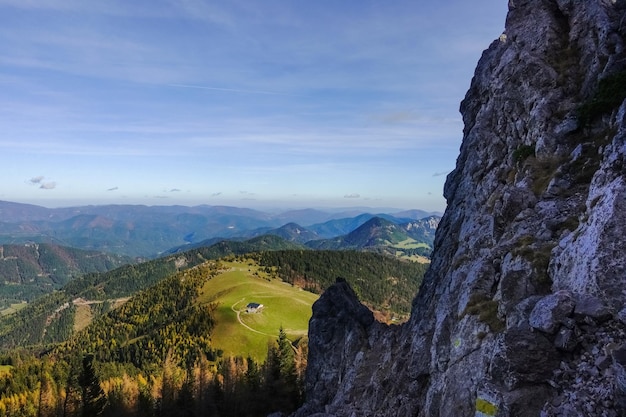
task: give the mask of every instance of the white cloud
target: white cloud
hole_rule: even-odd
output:
[[[41,184],[39,188],[42,189],[48,190],[56,188],[56,182],[46,182]]]
[[[41,184],[44,179],[44,176],[35,176],[37,177],[33,177],[28,181],[32,184]]]
[[[38,185],[40,190],[41,189],[48,190],[56,188],[56,182],[52,181],[45,181],[44,183],[45,177],[43,176],[36,176],[27,181],[29,182],[28,183],[32,185]]]

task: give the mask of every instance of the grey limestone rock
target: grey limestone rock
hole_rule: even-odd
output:
[[[612,366],[616,376],[616,391],[615,389],[616,402],[621,411],[626,411],[626,346],[622,346],[614,351],[612,356],[613,358],[613,366]]]
[[[368,332],[374,324],[373,313],[360,303],[352,288],[342,279],[337,279],[336,283],[325,292],[313,306],[313,315],[309,323],[309,357],[305,382],[306,397],[311,399],[298,415],[307,415],[324,412],[324,405],[330,402],[336,394],[358,353],[367,348]]]
[[[541,384],[548,380],[553,370],[559,363],[556,350],[548,338],[541,333],[528,331],[526,327],[509,328],[503,336],[501,345],[497,347],[491,363],[490,374],[494,380],[504,385],[508,391],[533,383]]]
[[[626,324],[626,307],[619,311],[617,315],[617,319],[623,324]]]
[[[538,301],[530,314],[529,323],[532,327],[543,332],[553,334],[557,331],[559,327],[572,313],[575,307],[575,301],[570,292],[561,290],[547,296]]]
[[[579,296],[576,302],[576,306],[573,314],[578,317],[590,317],[599,322],[603,322],[612,318],[613,315],[611,311],[600,298],[590,295],[584,294]]]

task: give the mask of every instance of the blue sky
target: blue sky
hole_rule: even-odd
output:
[[[4,171],[0,199],[52,206],[113,203],[158,205],[185,204],[232,205],[246,207],[343,207],[356,206],[414,208],[442,211],[446,205],[441,193],[446,174],[454,168],[463,128],[458,109],[480,55],[503,30],[507,1],[495,0],[437,2],[416,0],[262,0],[209,1],[205,0],[0,0],[0,159]]]

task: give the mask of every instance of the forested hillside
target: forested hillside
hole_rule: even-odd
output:
[[[316,240],[307,242],[306,246],[315,249],[340,250],[366,250],[386,254],[400,258],[427,262],[433,248],[435,232],[439,223],[439,217],[433,216],[423,219],[401,224],[396,223],[381,217],[373,217],[349,233],[329,239]]]
[[[361,300],[372,309],[392,315],[409,315],[413,296],[419,287],[427,265],[400,260],[370,252],[323,250],[325,251],[281,251],[263,252],[256,255],[260,264],[270,269],[274,268],[281,279],[310,291],[321,292],[335,282],[336,278],[343,278],[350,283]]]
[[[104,302],[92,305],[95,315],[104,311],[118,299],[131,296],[142,290],[146,289],[179,270],[184,270],[200,264],[207,260],[265,250],[282,249],[291,245],[276,236],[262,236],[245,242],[236,242],[224,241],[209,247],[204,247],[138,264],[125,265],[109,272],[87,274],[68,283],[57,293],[42,296],[16,313],[0,318],[0,347],[16,347],[64,340],[67,334],[67,329],[61,329],[55,324],[50,325],[49,317],[59,317],[63,319],[67,316],[74,314],[73,301],[78,298]]]
[[[268,347],[267,356],[262,363],[249,358],[225,357],[212,347],[212,333],[217,324],[214,315],[215,304],[197,302],[200,291],[204,284],[220,271],[220,262],[207,262],[200,266],[176,273],[129,300],[124,305],[97,319],[89,326],[63,343],[45,350],[39,357],[22,350],[9,351],[1,358],[5,374],[0,377],[0,415],[41,416],[165,416],[214,415],[260,416],[276,410],[292,411],[301,403],[302,377],[306,362],[306,341],[290,341],[282,329],[276,329],[276,338]]]
[[[8,373],[0,381],[0,415],[24,415],[29,416],[78,415],[85,410],[102,411],[103,415],[130,416],[218,415],[263,416],[276,410],[293,411],[302,402],[302,376],[306,366],[307,338],[289,339],[287,332],[277,325],[274,340],[270,343],[263,361],[247,357],[225,356],[216,346],[217,304],[202,294],[215,276],[229,270],[236,261],[245,269],[262,272],[257,279],[283,278],[287,283],[320,292],[340,277],[347,279],[369,305],[376,309],[396,314],[408,311],[410,300],[420,283],[424,266],[371,253],[319,251],[265,251],[247,255],[249,260],[228,254],[228,262],[206,259],[212,254],[226,251],[224,247],[194,251],[137,265],[127,266],[106,274],[95,274],[72,282],[63,289],[34,303],[28,308],[1,322],[4,347],[31,346],[29,351],[6,349],[3,361]],[[78,313],[88,311],[92,315],[90,324],[76,332],[78,321],[85,319]],[[115,298],[138,289],[136,295],[115,305]]]
[[[69,281],[87,273],[105,272],[135,261],[129,257],[93,251],[88,251],[45,243],[39,244],[31,243],[16,245],[0,245],[0,309],[6,308],[11,304],[31,301],[44,294],[60,288]]]
[[[288,223],[278,228],[270,229],[258,229],[250,234],[254,236],[265,235],[273,235],[278,236],[287,241],[297,243],[304,244],[309,241],[317,239],[321,239],[319,235],[308,228],[302,227],[301,225],[291,222],[293,223]]]

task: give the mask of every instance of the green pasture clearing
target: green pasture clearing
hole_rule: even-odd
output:
[[[407,255],[403,253],[405,252],[400,251],[396,251],[396,256],[397,258],[409,261],[425,264],[430,263],[430,259],[424,256],[418,255]]]
[[[9,365],[0,365],[0,377],[2,377],[9,374],[13,368],[13,366]]]
[[[93,314],[90,305],[77,305],[76,309],[74,321],[74,331],[77,332],[85,328],[92,322],[93,318]]]
[[[224,355],[250,357],[262,362],[266,358],[268,344],[278,337],[279,327],[283,327],[288,336],[292,341],[306,335],[311,314],[311,306],[317,300],[318,295],[308,292],[277,279],[269,279],[261,272],[256,264],[235,262],[224,263],[229,270],[207,281],[202,290],[199,299],[200,304],[213,302],[218,304],[215,314],[217,324],[211,336],[213,346],[224,351]],[[251,302],[263,304],[264,308],[259,313],[246,313],[246,305]]]
[[[18,303],[12,304],[7,308],[0,311],[0,315],[3,316],[9,315],[15,313],[20,310],[26,307],[29,304],[26,302],[22,302]]]
[[[418,242],[411,238],[409,238],[397,243],[392,245],[394,248],[405,249],[414,249],[422,247],[426,248],[430,248],[428,244],[422,242]]]

